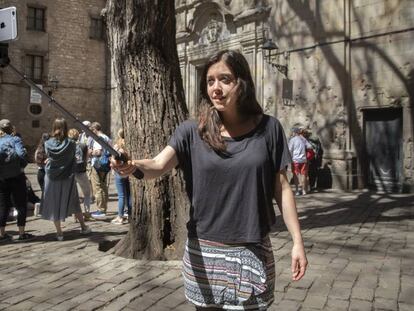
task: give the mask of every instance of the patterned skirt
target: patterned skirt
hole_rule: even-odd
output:
[[[186,299],[198,307],[214,307],[229,310],[266,310],[272,303],[274,298],[275,276],[275,264],[270,240],[267,236],[261,243],[254,244],[232,245],[197,239],[188,239],[186,244],[183,261],[183,272]]]

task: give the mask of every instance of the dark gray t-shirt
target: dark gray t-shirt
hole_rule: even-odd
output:
[[[197,130],[197,123],[193,121],[186,121],[180,124],[169,141],[169,145],[176,151],[180,167],[184,173],[187,193],[191,202],[190,217],[187,227],[189,236],[218,242],[237,243],[257,243],[270,231],[270,227],[275,221],[275,214],[272,202],[275,186],[275,174],[290,164],[291,159],[284,132],[278,120],[265,114],[258,126],[248,134],[235,138],[225,138],[228,154],[227,156],[220,155],[213,151],[200,137]]]

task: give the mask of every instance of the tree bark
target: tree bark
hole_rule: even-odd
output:
[[[166,146],[169,138],[178,124],[187,118],[188,113],[186,108],[175,39],[175,15],[174,0],[108,0],[104,13],[106,20],[108,41],[115,78],[118,82],[121,117],[125,133],[128,152],[133,159],[152,158]],[[138,180],[131,178],[133,201],[133,208],[129,231],[125,237],[116,245],[115,254],[129,258],[152,259],[175,259],[181,257],[186,237],[186,223],[189,207],[181,172],[174,170],[171,174],[149,181]]]

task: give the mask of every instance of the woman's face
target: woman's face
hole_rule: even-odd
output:
[[[219,112],[223,112],[231,110],[236,109],[237,95],[237,81],[232,71],[226,64],[223,60],[214,64],[208,69],[207,76],[207,92],[211,102],[214,106]]]

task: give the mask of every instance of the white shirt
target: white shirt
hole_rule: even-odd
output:
[[[292,161],[298,163],[305,163],[307,162],[306,153],[306,149],[312,149],[312,145],[303,137],[299,135],[296,135],[289,140],[289,145],[288,143],[290,153],[292,157]]]

